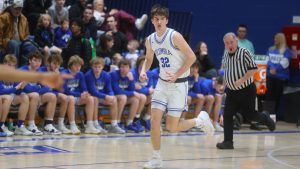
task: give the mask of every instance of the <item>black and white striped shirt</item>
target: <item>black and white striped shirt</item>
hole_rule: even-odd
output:
[[[234,54],[230,54],[226,51],[224,55],[223,62],[224,70],[225,74],[224,76],[225,82],[227,86],[230,90],[239,90],[244,88],[248,86],[252,83],[253,83],[253,77],[250,78],[246,81],[240,86],[239,87],[235,87],[234,82],[243,77],[247,72],[249,70],[257,69],[257,67],[255,63],[252,58],[251,54],[248,50],[244,48],[238,47],[236,52]]]

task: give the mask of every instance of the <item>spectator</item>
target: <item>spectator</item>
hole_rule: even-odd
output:
[[[61,26],[56,27],[54,30],[55,37],[54,40],[54,45],[60,48],[66,48],[68,44],[68,42],[70,39],[72,35],[71,29],[69,27],[69,20],[67,19],[65,20],[63,20]]]
[[[82,19],[84,24],[84,32],[85,38],[90,40],[91,39],[92,39],[94,43],[95,42],[97,37],[97,26],[95,18],[93,16],[93,8],[89,6],[86,6],[84,10]]]
[[[289,48],[287,47],[285,35],[282,33],[277,33],[274,38],[274,45],[270,47],[267,53],[269,57],[269,59],[267,63],[267,71],[266,84],[267,86],[266,99],[270,104],[275,103],[275,107],[271,109],[275,110],[274,114],[278,114],[278,111],[280,99],[282,95],[284,85],[286,84],[288,79],[289,79],[289,65],[291,57],[291,52]],[[272,113],[274,112],[269,112]]]
[[[202,41],[200,41],[197,45],[195,50],[195,54],[199,63],[200,63],[199,71],[199,75],[203,77],[211,79],[212,77],[216,77],[217,75],[217,71],[215,68],[215,66],[211,58],[208,53],[208,49],[206,43]]]
[[[104,105],[109,107],[109,112],[112,118],[110,132],[120,134],[124,134],[125,130],[121,129],[118,125],[118,104],[117,99],[112,89],[111,80],[110,74],[104,71],[103,72],[104,64],[104,60],[101,58],[94,58],[90,61],[92,69],[88,71],[85,75],[87,86],[89,91],[94,97],[94,107],[95,105],[94,112],[95,110],[94,117],[94,123],[96,127],[100,128],[98,121],[98,108],[99,104]],[[103,128],[102,131],[104,131]]]
[[[54,45],[54,38],[53,31],[51,27],[51,19],[50,15],[46,14],[42,14],[39,19],[38,21],[37,28],[34,35],[35,35],[35,40],[40,47],[43,48],[44,56],[44,62],[45,64],[50,53],[58,53],[60,54],[62,50]]]
[[[8,54],[14,54],[17,58],[19,61],[19,51],[21,43],[28,39],[29,35],[29,27],[28,22],[25,16],[22,14],[23,2],[22,0],[14,0],[12,1],[6,1],[3,12],[0,16],[1,29],[0,30],[0,46],[2,47],[6,50]]]
[[[113,50],[114,53],[120,53],[120,54],[126,51],[127,51],[127,45],[128,41],[127,37],[123,33],[118,30],[117,25],[118,23],[115,17],[115,16],[112,15],[107,18],[107,20],[109,29],[110,30],[105,33],[112,36],[113,36],[114,41]]]
[[[130,105],[129,112],[129,116],[127,120],[127,124],[126,128],[128,132],[136,132],[136,133],[144,131],[144,127],[143,129],[140,123],[134,123],[133,121],[138,111],[140,96],[140,94],[135,91],[135,83],[133,75],[131,71],[130,70],[130,62],[127,60],[122,60],[119,64],[119,70],[114,71],[111,73],[112,81],[115,83],[112,83],[113,91],[114,91],[118,101],[118,120],[120,120],[124,109],[125,104],[126,105]]]
[[[246,38],[247,32],[247,25],[241,24],[238,27],[237,33],[238,41],[238,46],[241,47],[248,49],[254,56],[255,52],[254,47],[251,41]]]
[[[98,134],[102,132],[96,128],[95,127],[93,122],[94,110],[94,99],[88,92],[86,87],[86,83],[84,75],[80,70],[82,65],[84,64],[83,60],[77,55],[73,55],[70,59],[68,63],[68,69],[64,72],[74,76],[74,78],[66,80],[66,82],[64,85],[64,90],[65,94],[74,96],[75,98],[75,104],[78,105],[83,105],[85,106],[85,110],[87,121],[87,123],[85,131],[86,134]]]
[[[65,6],[64,8],[65,0],[55,0],[55,4],[54,4],[48,9],[48,13],[51,17],[51,23],[52,23],[51,27],[54,29],[62,25],[62,22],[69,19],[69,12],[67,8]]]
[[[70,57],[74,55],[78,55],[83,59],[85,63],[88,63],[91,58],[91,46],[88,40],[84,38],[83,33],[82,35],[84,25],[81,19],[77,18],[78,19],[74,19],[71,23],[72,37],[68,43],[67,48],[64,49],[62,54],[64,62],[63,66],[66,67]],[[86,72],[89,68],[88,64],[84,64],[83,66],[82,64],[82,71],[85,72]]]
[[[26,16],[30,24],[29,25],[30,34],[34,34],[38,20],[39,19],[41,14],[46,14],[47,9],[52,5],[52,0],[26,0],[24,1],[24,5],[23,12],[25,16]]]
[[[104,70],[108,72],[110,71],[110,67],[112,64],[113,58],[113,54],[114,54],[112,50],[113,44],[114,46],[114,41],[112,36],[110,35],[103,34],[100,38],[100,45],[97,47],[96,52],[97,56],[98,56],[104,59],[104,63],[105,65],[103,69]]]
[[[124,58],[130,60],[131,64],[131,67],[135,68],[134,67],[136,66],[136,62],[139,57],[140,57],[140,53],[138,49],[139,47],[139,42],[136,40],[130,40],[127,46],[128,52],[126,52],[123,54]]]
[[[69,19],[71,22],[75,19],[78,18],[82,18],[85,7],[87,3],[87,0],[77,0],[69,9]]]

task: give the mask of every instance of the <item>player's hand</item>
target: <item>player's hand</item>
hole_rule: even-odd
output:
[[[16,89],[17,90],[22,89],[22,82],[21,82],[15,87]]]
[[[140,81],[143,82],[148,79],[147,74],[143,71],[141,71],[139,78]]]
[[[174,83],[177,79],[178,78],[177,75],[169,71],[166,71],[167,77],[167,79],[166,80],[171,83]]]
[[[151,96],[154,92],[154,89],[152,88],[153,87],[149,88],[149,93]]]
[[[133,76],[132,72],[128,72],[127,76],[129,80],[133,80],[134,79]]]
[[[61,74],[53,72],[46,72],[41,74],[41,78],[39,82],[42,84],[47,86],[51,88],[59,89],[63,86],[64,82],[65,79],[69,79],[73,78],[73,76],[69,74]]]
[[[142,87],[140,84],[136,83],[135,84],[135,88],[136,90],[140,90]]]

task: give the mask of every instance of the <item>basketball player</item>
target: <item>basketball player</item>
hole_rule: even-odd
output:
[[[154,52],[159,62],[160,68],[159,79],[152,100],[151,107],[152,105],[151,116],[151,138],[153,149],[153,156],[144,166],[144,168],[162,168],[162,159],[160,153],[161,135],[160,130],[161,120],[164,112],[167,111],[166,128],[171,132],[175,132],[187,130],[195,126],[201,127],[204,132],[213,135],[214,129],[207,113],[202,111],[197,118],[188,120],[179,120],[182,112],[187,108],[186,99],[187,101],[188,85],[188,78],[190,66],[195,62],[196,58],[193,52],[181,34],[167,27],[169,12],[168,8],[158,5],[154,5],[151,10],[151,21],[155,28],[155,32],[148,37],[145,44],[147,49],[146,52],[146,59],[143,65],[140,75],[140,80],[142,81],[147,79],[146,73],[150,68],[153,61]]]

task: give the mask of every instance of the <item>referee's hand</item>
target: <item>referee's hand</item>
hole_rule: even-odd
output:
[[[241,86],[243,84],[243,80],[241,79],[237,80],[234,84],[236,88],[237,86],[237,88]]]

